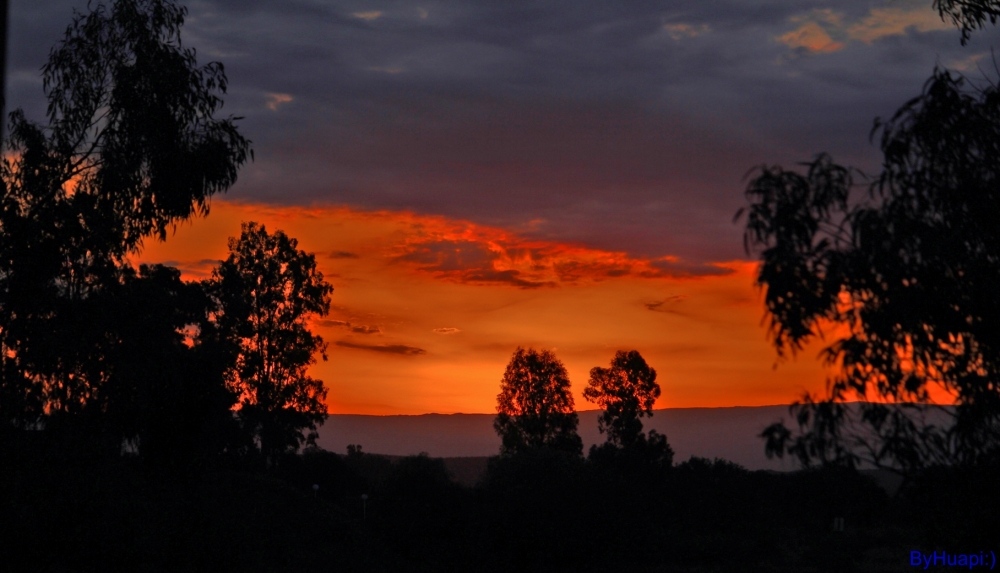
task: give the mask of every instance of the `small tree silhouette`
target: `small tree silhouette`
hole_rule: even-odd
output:
[[[518,347],[506,368],[497,400],[497,416],[493,426],[502,440],[501,454],[514,454],[528,449],[549,448],[568,452],[575,455],[582,455],[582,441],[577,433],[578,417],[575,411],[573,398],[569,390],[570,384],[565,367],[549,350],[539,351]]]
[[[589,459],[603,463],[610,463],[625,469],[650,468],[666,469],[672,465],[673,451],[668,444],[666,436],[651,429],[648,436],[644,433],[640,417],[652,415],[652,406],[660,395],[660,388],[656,381],[656,371],[647,364],[637,350],[627,351],[618,351],[612,360],[609,368],[596,367],[591,370],[588,387],[584,391],[584,397],[589,401],[597,403],[603,411],[598,420],[600,432],[607,435],[607,442],[601,446],[592,446]]]

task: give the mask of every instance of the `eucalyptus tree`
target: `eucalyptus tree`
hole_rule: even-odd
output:
[[[982,465],[994,463],[1000,455],[1000,351],[997,302],[990,294],[1000,285],[996,225],[1000,212],[995,188],[1000,144],[1000,94],[995,85],[969,90],[963,78],[936,68],[919,96],[909,101],[887,123],[877,119],[871,135],[881,134],[882,173],[870,180],[866,199],[851,193],[861,172],[835,163],[826,153],[805,164],[806,173],[762,166],[745,191],[750,202],[744,246],[762,257],[756,283],[765,289],[771,337],[779,355],[802,348],[803,343],[822,333],[824,324],[839,325],[850,333],[824,349],[825,360],[842,368],[822,400],[808,394],[793,406],[798,433],[777,422],[764,431],[767,455],[795,455],[804,466],[815,462],[856,464],[862,460],[905,473],[934,464]],[[1000,19],[998,0],[933,0],[932,7],[960,30],[963,46],[975,31]],[[954,407],[939,408],[931,403],[932,387],[954,398]],[[863,402],[853,409],[843,402],[853,398]]]
[[[988,19],[991,24],[995,24],[1000,16],[1000,3],[996,0],[934,0],[932,5],[938,12],[942,19],[947,19],[961,30],[961,42],[965,46],[973,31],[984,28]]]
[[[227,376],[229,386],[238,396],[238,411],[240,422],[270,463],[282,453],[296,449],[304,443],[315,444],[317,426],[326,419],[325,399],[327,392],[322,381],[308,376],[308,367],[315,363],[316,353],[326,360],[324,340],[309,329],[309,319],[328,314],[332,289],[318,269],[314,256],[298,249],[298,242],[281,231],[269,234],[263,225],[249,222],[243,224],[240,237],[229,239],[229,257],[214,271],[211,289],[219,304],[218,324],[227,337],[236,343],[238,355]]]
[[[545,448],[567,452],[579,456],[582,452],[582,441],[577,433],[578,421],[567,372],[564,365],[548,350],[537,351],[531,348],[525,349],[518,346],[507,366],[501,384],[501,391],[497,398],[497,415],[494,422],[494,428],[502,440],[501,453],[512,454],[531,449]]]
[[[661,394],[655,369],[649,366],[638,351],[617,351],[608,368],[595,367],[591,369],[587,388],[583,392],[584,398],[599,405],[603,411],[598,419],[598,430],[607,436],[607,441],[601,446],[592,446],[589,455],[590,461],[605,462],[623,467],[636,465],[664,469],[671,467],[674,453],[665,436],[654,430],[644,433],[641,417],[651,417],[653,404]]]
[[[656,371],[647,364],[638,351],[617,351],[608,368],[595,367],[591,369],[588,387],[583,391],[584,398],[599,405],[603,411],[598,419],[599,431],[607,436],[608,442],[620,447],[626,447],[636,442],[642,433],[641,416],[652,416],[652,406],[661,393],[660,387],[656,382]]]
[[[870,178],[866,193],[858,197],[856,179],[866,177],[821,155],[806,165],[805,173],[763,166],[749,184],[745,247],[761,257],[756,283],[764,289],[771,339],[779,354],[796,351],[831,325],[845,333],[824,350],[824,359],[840,368],[823,400],[807,395],[794,411],[801,431],[794,433],[780,423],[766,429],[768,454],[793,454],[804,464],[815,462],[856,464],[861,459],[906,472],[930,465],[979,465],[995,463],[1000,455],[1000,297],[1000,189],[1000,92],[995,85],[970,91],[962,78],[937,68],[920,95],[906,104],[889,121],[876,121],[873,137],[879,135],[883,160],[881,173]],[[937,407],[932,404],[934,395],[953,397],[953,407]],[[862,401],[855,411],[844,402],[849,400]]]
[[[228,81],[220,62],[198,65],[194,50],[181,44],[180,31],[187,11],[168,0],[116,0],[88,5],[87,13],[75,13],[61,41],[53,48],[42,70],[42,84],[48,103],[45,122],[35,123],[17,109],[10,116],[10,130],[0,171],[0,413],[4,423],[22,427],[38,422],[43,414],[78,414],[101,409],[103,387],[115,366],[108,360],[122,336],[106,329],[108,310],[101,307],[102,293],[126,281],[130,257],[140,252],[145,239],[164,239],[173,224],[208,212],[210,198],[234,185],[239,167],[252,157],[250,142],[236,128],[237,117],[218,118]]]

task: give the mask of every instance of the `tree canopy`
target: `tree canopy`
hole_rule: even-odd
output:
[[[564,451],[577,455],[582,454],[582,441],[577,433],[578,417],[574,409],[574,401],[569,389],[570,384],[565,366],[548,350],[537,351],[531,348],[525,349],[518,346],[507,366],[501,384],[501,391],[497,398],[497,416],[493,426],[502,440],[501,453],[514,454],[528,449],[547,448]]]
[[[29,428],[44,415],[80,414],[88,410],[104,411],[115,365],[107,358],[118,355],[124,338],[103,304],[131,280],[165,282],[153,274],[136,278],[127,261],[149,237],[165,238],[168,227],[208,209],[208,198],[234,184],[238,169],[252,154],[249,141],[238,132],[235,117],[217,119],[227,81],[221,63],[198,66],[194,51],[181,45],[180,32],[186,11],[168,0],[117,0],[109,4],[95,3],[87,13],[77,13],[43,68],[43,86],[48,103],[46,124],[33,123],[18,109],[11,114],[7,151],[0,165],[0,356],[0,415],[5,423]]]
[[[183,282],[177,269],[161,265],[143,265],[137,271],[126,267],[120,285],[95,298],[94,319],[104,322],[100,331],[115,333],[119,340],[102,359],[109,364],[109,374],[101,388],[99,407],[106,426],[116,439],[129,441],[145,461],[161,468],[167,465],[182,470],[232,445],[228,439],[235,429],[231,409],[237,397],[222,384],[224,373],[234,358],[235,347],[224,338],[212,317],[219,309],[202,282]]]
[[[961,30],[961,41],[964,46],[974,30],[984,28],[987,20],[994,25],[1000,16],[1000,3],[995,0],[934,0],[932,5],[938,12],[942,19],[946,18]]]
[[[319,353],[325,361],[326,346],[321,337],[310,332],[308,321],[312,316],[324,316],[329,312],[331,287],[317,268],[314,256],[298,249],[296,240],[279,230],[270,235],[262,224],[243,223],[241,237],[229,240],[230,256],[215,270],[212,289],[221,307],[220,328],[238,344],[239,355],[229,374],[230,387],[238,396],[240,421],[258,443],[262,453],[269,458],[305,443],[314,444],[317,436],[315,430],[326,418],[325,396],[327,392],[322,382],[307,375],[307,367],[315,362],[314,354]]]
[[[614,467],[625,472],[632,478],[659,474],[672,466],[674,453],[665,436],[655,430],[645,433],[640,418],[644,416],[652,416],[652,406],[660,395],[660,388],[656,381],[656,371],[647,364],[638,351],[617,351],[608,368],[595,367],[591,370],[588,386],[583,392],[585,399],[598,404],[603,410],[598,419],[599,432],[607,435],[607,440],[603,445],[590,447],[589,459],[600,464]]]
[[[609,442],[621,447],[626,447],[635,443],[642,432],[641,416],[652,416],[652,407],[655,401],[660,395],[660,388],[656,381],[656,371],[647,364],[638,351],[617,351],[608,368],[595,367],[591,369],[588,387],[582,392],[586,399],[599,405],[603,411],[598,420],[600,432],[606,434]]]
[[[825,325],[836,325],[847,333],[824,350],[825,360],[841,367],[826,399],[818,404],[808,395],[796,414],[803,431],[795,438],[785,426],[775,425],[767,430],[769,453],[794,453],[804,464],[812,460],[857,463],[860,450],[874,463],[905,470],[941,463],[980,464],[996,459],[1000,442],[1000,312],[1000,200],[1000,94],[995,86],[970,91],[962,78],[937,68],[920,95],[907,103],[889,121],[877,121],[871,137],[879,135],[883,159],[881,174],[870,179],[866,196],[852,195],[856,178],[867,178],[822,154],[808,164],[806,174],[763,166],[749,184],[745,246],[762,257],[756,283],[764,288],[772,339],[779,352],[799,350],[804,342],[822,333]],[[924,420],[935,389],[954,398],[954,408],[943,408],[935,415],[952,419],[946,423]],[[863,400],[856,413],[842,403],[847,399]],[[852,420],[865,429],[844,433]]]

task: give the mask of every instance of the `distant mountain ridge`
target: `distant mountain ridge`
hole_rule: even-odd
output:
[[[403,456],[424,452],[434,457],[476,457],[497,455],[501,443],[493,428],[494,414],[437,414],[384,416],[333,414],[320,429],[318,445],[330,451],[345,453],[348,444],[361,444],[364,452]],[[675,463],[693,456],[728,459],[749,469],[791,470],[797,468],[792,460],[767,459],[764,453],[764,442],[759,436],[765,427],[779,420],[791,421],[787,405],[753,407],[697,408],[675,408],[656,410],[651,418],[643,418],[644,430],[654,429],[666,435],[675,453]],[[597,428],[598,409],[578,412],[580,419],[579,432],[585,444],[585,451],[593,444],[605,441]]]

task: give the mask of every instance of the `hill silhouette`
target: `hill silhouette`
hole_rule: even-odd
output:
[[[431,456],[445,458],[493,456],[499,452],[500,440],[493,428],[494,414],[437,414],[376,416],[370,415],[332,414],[320,429],[317,444],[328,451],[344,453],[348,444],[361,444],[366,452],[398,456],[414,455],[423,452]],[[777,420],[789,418],[787,405],[774,406],[711,408],[675,408],[655,410],[653,417],[643,419],[644,428],[666,434],[679,462],[692,456],[725,459],[750,469],[789,470],[796,468],[789,460],[768,460],[764,454],[763,441],[758,437],[765,427]],[[605,440],[596,427],[600,410],[579,411],[579,432],[586,449]]]

